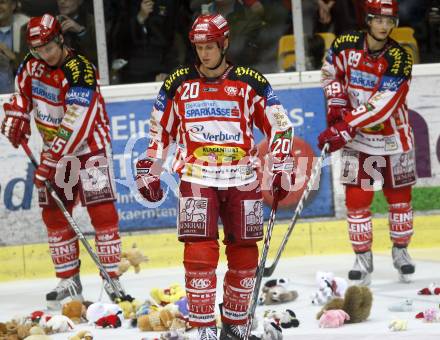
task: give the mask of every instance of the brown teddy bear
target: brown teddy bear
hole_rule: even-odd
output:
[[[85,320],[86,310],[86,308],[81,301],[77,300],[73,300],[66,303],[62,306],[62,315],[66,316],[72,320],[75,324],[78,324]]]
[[[134,243],[131,248],[127,251],[121,253],[121,258],[120,262],[118,266],[118,274],[121,275],[128,270],[130,266],[134,267],[135,274],[140,272],[140,264],[143,262],[147,262],[148,258],[144,256]]]
[[[317,315],[317,319],[319,320],[325,311],[330,310],[342,309],[350,316],[350,320],[346,320],[346,323],[358,323],[364,321],[369,317],[372,305],[373,297],[371,291],[368,287],[364,286],[358,286],[354,285],[347,288],[345,293],[344,298],[335,298],[328,302]]]

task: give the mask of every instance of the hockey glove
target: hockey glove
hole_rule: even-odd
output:
[[[53,182],[56,172],[58,160],[54,159],[50,152],[43,152],[41,155],[41,160],[39,165],[35,172],[34,177],[34,182],[36,187],[39,188],[45,187],[45,181]]]
[[[163,190],[161,189],[160,180],[159,176],[152,173],[153,159],[147,158],[139,160],[136,165],[136,182],[138,190],[145,199],[150,202],[156,202],[160,201],[163,197]]]
[[[289,193],[295,182],[295,172],[293,160],[289,158],[279,162],[276,158],[272,166],[272,179],[271,194],[274,198],[277,194],[280,201],[286,197]]]
[[[18,148],[23,140],[27,143],[31,132],[30,125],[30,116],[21,112],[14,110],[12,105],[8,103],[4,104],[5,116],[1,126],[1,133],[5,135],[13,146],[14,148]]]
[[[333,152],[343,147],[344,145],[352,140],[356,134],[356,130],[347,123],[345,121],[341,121],[323,131],[318,137],[318,146],[321,150],[327,142],[329,145],[329,152]]]
[[[346,107],[337,106],[333,106],[333,105],[328,107],[327,118],[327,126],[330,127],[335,125],[335,124],[340,122],[344,120],[344,116],[350,112],[352,110]]]

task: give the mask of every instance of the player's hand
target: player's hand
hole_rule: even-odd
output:
[[[350,112],[352,110],[346,107],[336,106],[329,106],[326,118],[327,118],[327,126],[330,127],[334,125],[339,122],[343,121],[344,120],[344,116]]]
[[[158,175],[153,174],[152,168],[154,163],[152,159],[146,158],[137,161],[136,168],[136,182],[138,190],[145,199],[150,202],[156,202],[160,201],[163,197],[163,190],[161,189],[160,178]]]
[[[5,113],[6,113],[1,126],[1,133],[5,135],[13,146],[13,147],[18,148],[22,141],[27,142],[31,133],[30,124],[30,119],[29,115],[14,111],[9,103],[4,105]]]
[[[275,160],[272,166],[272,179],[271,194],[273,197],[278,196],[278,199],[281,200],[285,198],[289,193],[291,189],[295,183],[295,170],[293,161],[291,158],[287,158],[285,161]]]
[[[341,121],[323,131],[318,137],[318,146],[321,150],[327,142],[329,145],[329,152],[333,152],[343,147],[344,145],[352,140],[356,134],[356,129],[352,127],[344,121]]]
[[[43,152],[41,155],[40,164],[36,170],[34,176],[34,183],[37,188],[45,187],[45,181],[53,182],[56,173],[56,169],[58,161],[52,157],[51,153],[47,152]]]

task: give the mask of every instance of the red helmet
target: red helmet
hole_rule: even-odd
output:
[[[40,17],[32,17],[28,23],[27,28],[26,36],[28,45],[31,49],[44,45],[56,38],[61,34],[61,26],[57,19],[53,16],[49,14],[45,14]]]
[[[398,5],[397,0],[366,0],[366,11],[367,15],[380,15],[385,16],[398,17]]]
[[[199,43],[218,42],[222,48],[223,44],[229,33],[229,26],[227,21],[220,13],[215,15],[201,15],[195,20],[189,33],[189,38],[192,44]]]

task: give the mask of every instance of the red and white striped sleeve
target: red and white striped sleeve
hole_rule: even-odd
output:
[[[376,90],[367,102],[349,113],[344,118],[347,123],[354,127],[359,127],[366,128],[374,126],[387,120],[396,110],[399,106],[405,103],[410,83],[412,67],[412,57],[402,48],[397,46],[392,48],[386,53],[385,57],[388,63],[388,66]]]
[[[95,68],[86,58],[79,55],[74,57],[64,64],[62,68],[65,78],[62,83],[64,96],[65,113],[49,151],[53,154],[54,158],[58,159],[65,155],[73,154],[83,143],[93,131],[99,111],[103,109],[98,99],[97,80]]]

